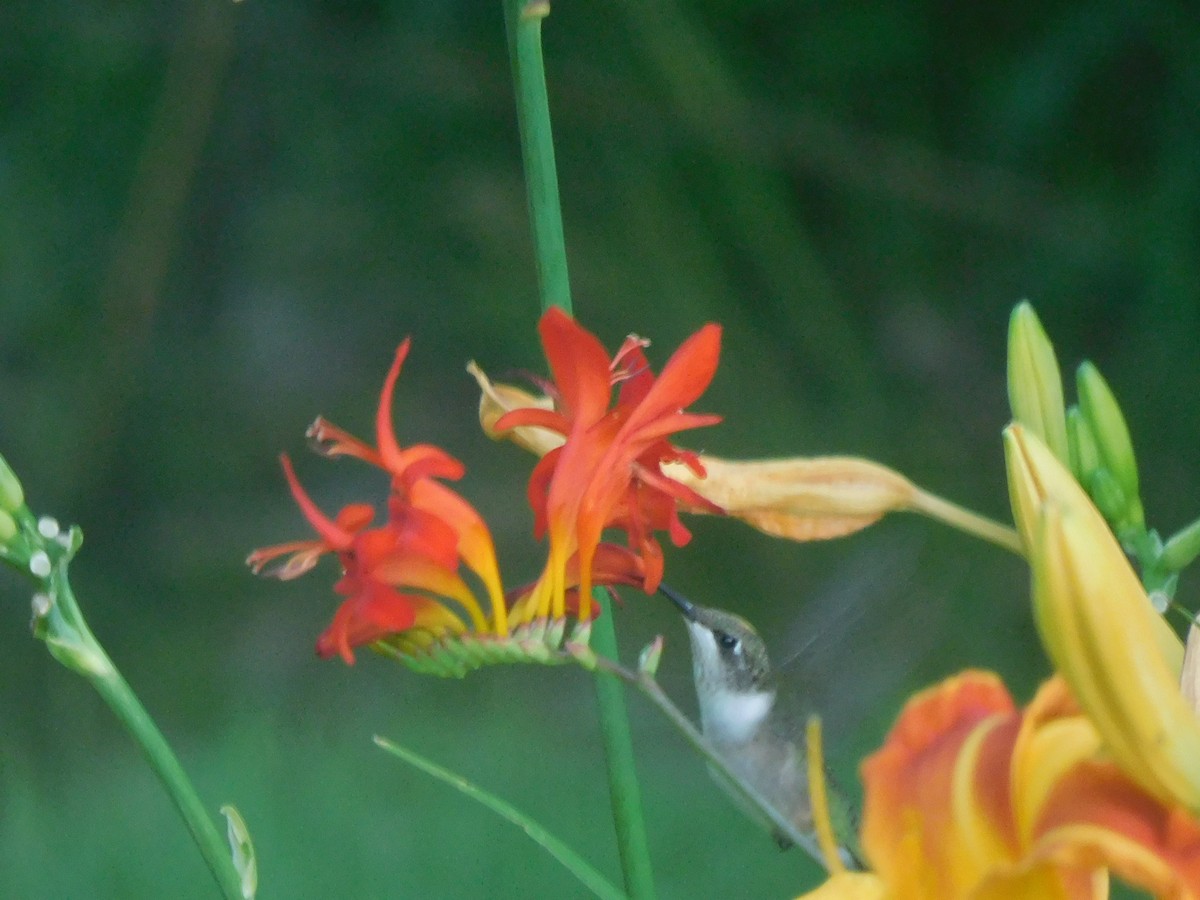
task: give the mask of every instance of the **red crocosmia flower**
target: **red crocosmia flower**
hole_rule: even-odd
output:
[[[368,526],[374,518],[374,509],[366,504],[351,504],[343,508],[335,519],[331,520],[320,511],[298,482],[289,458],[284,453],[280,458],[291,492],[302,512],[319,537],[315,540],[289,542],[252,551],[246,561],[255,574],[263,574],[289,581],[309,571],[324,553],[348,553],[354,542],[354,536]],[[288,557],[281,565],[269,565],[282,557]]]
[[[395,438],[392,411],[395,386],[411,345],[411,339],[406,338],[399,346],[384,383],[376,416],[376,447],[372,447],[322,418],[318,418],[308,430],[308,436],[318,451],[327,456],[333,457],[343,455],[356,457],[388,471],[393,476],[393,489],[403,494],[420,480],[429,478],[460,479],[465,471],[463,464],[436,446],[419,443],[403,450]]]
[[[646,579],[644,559],[626,547],[604,541],[597,546],[592,565],[592,583],[595,587],[624,585],[641,589]],[[579,575],[578,554],[574,554],[568,563],[564,578],[565,590],[565,608],[567,613],[579,617]],[[510,606],[520,606],[536,588],[538,582],[531,582],[517,588],[507,595],[511,601]],[[620,600],[614,591],[611,596]]]
[[[411,593],[416,589],[455,599],[469,612],[477,627],[487,624],[472,593],[457,575],[456,532],[438,518],[409,510],[407,516],[376,528],[367,528],[375,512],[365,504],[353,504],[344,508],[335,520],[324,515],[299,484],[289,459],[284,455],[282,465],[294,498],[318,536],[318,540],[291,542],[255,551],[247,561],[254,571],[286,579],[295,578],[312,568],[323,553],[336,553],[344,572],[334,590],[346,598],[328,629],[318,639],[317,650],[322,657],[338,653],[349,663],[354,662],[352,647],[377,641],[387,636],[418,627],[461,632],[466,626],[457,614],[424,594]],[[287,556],[287,560],[275,570],[267,569],[269,562]]]
[[[425,513],[436,517],[453,529],[457,538],[454,551],[484,584],[492,605],[496,633],[507,633],[507,611],[502,601],[503,591],[490,530],[478,512],[457,493],[432,479],[458,480],[466,472],[462,463],[436,446],[421,443],[402,449],[395,437],[392,409],[395,386],[410,347],[410,339],[406,339],[399,347],[384,383],[375,419],[376,447],[372,447],[320,417],[308,430],[308,437],[324,455],[357,457],[388,472],[393,481],[388,513],[392,521]]]
[[[308,432],[325,456],[351,455],[385,469],[391,477],[385,524],[370,528],[375,509],[365,504],[351,504],[330,520],[301,487],[286,456],[282,459],[285,475],[298,506],[318,536],[316,540],[292,542],[255,551],[247,561],[254,571],[291,579],[311,569],[323,553],[336,553],[344,573],[334,590],[346,598],[316,645],[321,656],[340,654],[348,663],[354,660],[352,649],[418,629],[427,634],[462,633],[467,627],[463,617],[446,603],[452,602],[462,609],[477,632],[508,633],[506,609],[491,535],[481,517],[461,496],[433,479],[462,477],[462,464],[431,444],[400,448],[392,429],[391,406],[395,383],[409,348],[407,339],[399,348],[385,382],[376,419],[377,447],[372,447],[320,418]],[[492,617],[489,622],[473,590],[458,573],[462,564],[475,573],[488,594]],[[268,564],[283,557],[287,560],[273,569]]]
[[[563,435],[566,443],[543,457],[531,475],[527,494],[535,514],[535,533],[549,535],[549,552],[545,569],[532,593],[513,610],[517,619],[564,615],[568,564],[577,553],[580,576],[580,619],[590,619],[594,558],[604,528],[614,526],[624,529],[631,549],[644,559],[643,589],[654,591],[662,574],[661,550],[651,532],[666,527],[677,544],[690,537],[674,511],[677,501],[714,512],[721,511],[688,488],[660,474],[663,461],[683,461],[700,474],[704,472],[695,456],[672,446],[667,439],[675,432],[717,423],[719,416],[686,413],[682,410],[705,392],[715,373],[720,349],[720,327],[710,323],[694,334],[672,355],[657,378],[649,369],[638,339],[627,340],[611,363],[601,342],[560,309],[550,308],[540,320],[539,331],[552,376],[550,391],[557,403],[554,411],[527,407],[507,413],[496,422],[497,431],[524,426],[540,426]],[[611,409],[613,383],[623,385]]]
[[[592,580],[594,585],[617,585],[622,584],[641,588],[646,579],[644,557],[625,547],[610,543],[604,542],[597,545],[592,564]],[[579,583],[578,557],[574,557],[567,570],[568,583]]]

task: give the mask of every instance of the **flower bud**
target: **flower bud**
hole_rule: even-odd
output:
[[[1035,620],[1044,647],[1122,770],[1158,798],[1182,804],[1194,813],[1200,809],[1200,721],[1179,690],[1183,651],[1179,640],[1154,608],[1104,518],[1072,476],[1037,437],[1012,424],[1005,432],[1004,439],[1014,516],[1027,542],[1032,570]]]
[[[565,443],[562,436],[550,430],[533,426],[521,426],[501,432],[495,429],[495,424],[503,415],[514,410],[528,408],[553,409],[553,402],[549,397],[538,396],[511,385],[492,383],[485,373],[472,361],[467,365],[467,370],[476,380],[481,390],[479,414],[481,425],[486,435],[494,440],[509,439],[518,445],[540,457]]]
[[[1009,400],[1013,418],[1045,442],[1060,460],[1067,461],[1068,445],[1061,373],[1052,345],[1031,305],[1026,300],[1014,308],[1009,323],[1007,375]]]
[[[1161,562],[1168,571],[1179,572],[1191,563],[1200,553],[1200,518],[1179,531],[1168,539],[1161,554]]]
[[[1121,486],[1109,470],[1104,467],[1093,473],[1087,484],[1088,491],[1096,505],[1110,523],[1124,523],[1130,503]]]
[[[1072,470],[1080,484],[1087,485],[1095,473],[1102,465],[1095,439],[1087,422],[1078,406],[1072,405],[1067,413],[1067,427],[1068,443]]]
[[[664,644],[663,638],[660,634],[650,643],[643,648],[639,655],[638,662],[638,673],[647,677],[654,678],[661,660]]]
[[[227,839],[230,847],[233,864],[240,877],[240,883],[243,897],[251,900],[256,896],[258,885],[256,855],[249,831],[244,820],[236,808],[231,805],[223,805],[219,810],[227,821]]]
[[[1145,523],[1140,499],[1137,467],[1131,440],[1126,421],[1110,388],[1094,365],[1085,361],[1077,370],[1077,387],[1082,413],[1096,442],[1097,449],[1104,466],[1118,483],[1125,500],[1125,507],[1114,521],[1127,526],[1141,527]]]
[[[1199,717],[1200,715],[1200,628],[1194,623],[1189,626],[1180,680],[1180,688],[1184,700]]]
[[[6,543],[16,535],[18,530],[16,522],[11,515],[7,512],[0,510],[0,544]]]
[[[24,497],[22,485],[4,457],[0,454],[0,511],[12,513],[20,509],[24,504]]]
[[[913,508],[920,490],[900,474],[871,460],[851,457],[799,457],[769,460],[728,460],[702,455],[698,458],[706,473],[702,478],[682,463],[663,464],[661,473],[691,489],[735,517],[768,534],[798,541],[821,540],[847,535],[870,525],[889,512]]]

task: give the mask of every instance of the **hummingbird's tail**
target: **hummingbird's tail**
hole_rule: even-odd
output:
[[[845,867],[854,871],[867,871],[868,867],[863,860],[857,839],[859,828],[857,812],[845,793],[838,789],[831,772],[826,768],[825,773],[830,809],[831,824],[835,835],[839,843],[839,854]]]

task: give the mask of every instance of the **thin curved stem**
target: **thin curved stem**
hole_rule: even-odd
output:
[[[1024,550],[1019,536],[1014,529],[918,488],[910,506],[912,510],[929,516],[1009,551],[1024,558]]]
[[[571,848],[515,807],[458,775],[428,760],[411,750],[377,735],[373,739],[377,746],[412,766],[441,781],[488,808],[512,824],[522,829],[529,837],[563,865],[594,895],[605,900],[625,900],[625,895],[614,886]]]
[[[226,900],[244,900],[241,876],[234,865],[229,848],[169,745],[136,695],[107,655],[84,621],[65,573],[59,569],[54,580],[55,601],[72,627],[73,647],[55,646],[53,635],[46,639],[55,656],[88,679],[136,741],[179,812]],[[72,665],[63,658],[63,653],[75,660],[87,660],[85,665]]]

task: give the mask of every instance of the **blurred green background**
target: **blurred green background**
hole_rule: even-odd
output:
[[[15,3],[0,9],[0,449],[22,476],[33,509],[82,525],[88,541],[72,572],[92,626],[172,741],[210,807],[235,802],[258,843],[263,898],[578,896],[578,886],[519,832],[372,747],[379,732],[451,767],[521,806],[618,878],[590,682],[575,670],[493,669],[454,683],[419,677],[364,652],[355,668],[316,659],[311,645],[334,611],[331,568],[288,585],[252,578],[241,563],[249,549],[306,534],[276,465],[283,448],[325,508],[383,490],[373,472],[304,455],[303,428],[319,413],[364,434],[395,343],[415,336],[398,402],[401,441],[435,440],[468,462],[462,489],[492,521],[510,585],[537,573],[523,488],[530,460],[478,433],[468,358],[496,374],[538,366],[535,286],[500,5],[474,2]],[[792,0],[557,2],[544,34],[577,315],[613,348],[630,330],[653,338],[655,363],[706,319],[726,325],[722,370],[698,408],[727,418],[694,442],[726,456],[843,452],[876,457],[930,489],[998,518],[1007,516],[999,432],[1007,417],[1003,364],[1007,313],[1020,298],[1033,300],[1069,371],[1086,354],[1106,373],[1132,421],[1150,523],[1170,532],[1196,515],[1200,314],[1200,22],[1187,3],[805,3]],[[807,547],[772,541],[726,521],[696,520],[692,546],[668,552],[668,580],[700,602],[734,607],[754,620],[828,715],[834,766],[846,785],[911,690],[969,665],[999,669],[1023,700],[1047,671],[1028,617],[1026,573],[1016,558],[925,521],[896,516],[852,539]],[[97,697],[28,637],[28,587],[5,572],[0,680],[0,897],[213,897],[208,876],[160,788]],[[792,896],[815,876],[798,852],[782,854],[710,785],[703,766],[640,697],[629,698],[661,896]],[[684,631],[666,603],[629,594],[617,622],[628,659],[657,632],[669,638],[662,682],[694,711]],[[1195,607],[1195,584],[1185,578],[1179,598]]]

